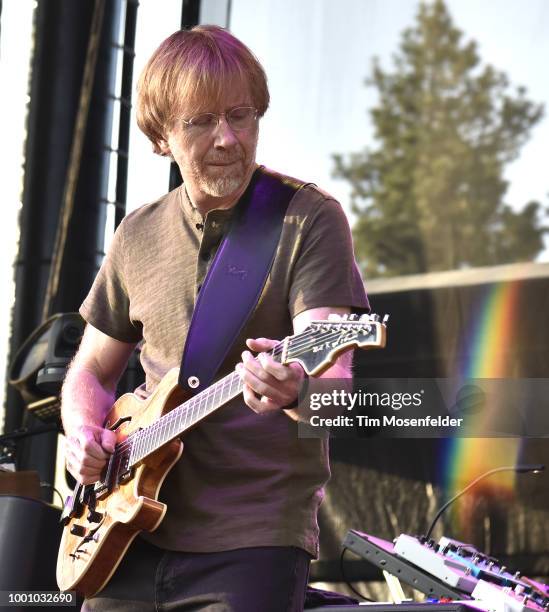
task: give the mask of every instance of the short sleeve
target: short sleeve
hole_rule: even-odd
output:
[[[301,249],[294,268],[289,297],[289,308],[292,318],[304,310],[326,306],[350,307],[353,312],[369,312],[369,304],[361,276],[354,258],[352,238],[347,218],[340,204],[332,199],[323,199],[317,205],[302,242]]]
[[[95,328],[115,339],[124,342],[132,343],[139,342],[142,337],[140,327],[132,323],[130,316],[130,299],[125,268],[124,231],[125,226],[124,220],[116,230],[112,242],[91,288],[79,310],[82,317]]]

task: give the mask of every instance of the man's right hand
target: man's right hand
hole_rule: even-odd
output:
[[[116,436],[114,432],[98,426],[88,425],[83,425],[76,428],[66,436],[66,465],[68,470],[77,481],[83,484],[90,484],[98,481],[109,457],[113,453],[116,440]]]
[[[66,435],[66,466],[70,473],[82,484],[90,484],[98,480],[109,456],[113,451],[116,440],[115,433],[100,426],[104,422],[114,402],[117,383],[136,344],[122,342],[114,339],[88,324],[81,341],[79,349],[68,370],[62,390],[61,414]]]

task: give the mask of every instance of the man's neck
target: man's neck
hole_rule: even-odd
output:
[[[201,193],[195,194],[186,188],[186,194],[192,206],[198,210],[203,217],[205,217],[209,211],[216,209],[228,209],[233,207],[239,200],[247,185],[243,188],[225,197],[216,197]]]

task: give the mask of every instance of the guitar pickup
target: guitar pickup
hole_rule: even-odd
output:
[[[109,488],[106,484],[102,482],[98,482],[95,486],[94,491],[96,498],[97,499],[99,500],[105,497],[109,492]]]
[[[129,480],[132,476],[132,471],[133,473],[132,467],[124,472],[120,474],[119,473],[118,482],[123,483]]]

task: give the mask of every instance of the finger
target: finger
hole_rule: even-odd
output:
[[[94,440],[86,440],[80,447],[84,454],[90,457],[98,460],[105,461],[109,457],[109,453],[105,451],[99,443]]]
[[[296,381],[300,380],[299,376],[296,370],[276,362],[268,353],[263,353],[258,354],[257,360],[265,372],[266,372],[278,381],[284,382],[287,381]]]
[[[245,371],[243,378],[246,384],[251,388],[253,392],[270,400],[281,406],[291,402],[292,400],[292,388],[287,388],[274,378],[271,377],[266,381],[258,377],[253,373],[249,371]]]
[[[243,395],[244,401],[248,407],[249,407],[255,412],[260,413],[261,406],[260,405],[260,401],[253,391],[248,385],[243,385]]]
[[[93,468],[81,464],[77,461],[67,457],[66,464],[67,469],[74,478],[83,484],[89,484],[100,480],[102,470],[98,470],[97,468]]]
[[[255,339],[247,339],[246,344],[251,350],[257,352],[261,352],[270,350],[276,346],[280,341],[264,338],[257,338]]]
[[[250,352],[244,351],[242,354],[242,362],[246,371],[252,374],[256,377],[268,384],[274,382],[270,374],[266,372],[261,363],[258,359],[252,356]]]
[[[78,465],[82,463],[85,457],[88,457],[88,455],[82,446],[80,441],[75,438],[69,438],[66,447],[65,451],[67,460],[70,460],[73,464]],[[105,460],[92,456],[91,457],[93,461],[100,463]]]
[[[252,388],[247,385],[245,385],[243,389],[244,402],[255,412],[259,414],[264,414],[276,410],[278,410],[283,406],[264,396],[260,398],[256,395]]]
[[[93,456],[87,454],[79,447],[71,449],[67,449],[67,457],[73,465],[78,466],[83,466],[100,471],[106,463],[106,459],[99,459]]]
[[[103,449],[109,453],[113,453],[115,448],[116,440],[116,435],[114,431],[105,429],[101,433],[101,445]]]
[[[83,473],[78,470],[72,470],[74,471],[69,470],[72,476],[80,483],[84,485],[92,484],[97,482],[101,479],[100,474],[91,474]]]
[[[269,355],[265,353],[260,353],[255,359],[248,351],[242,352],[243,368],[270,387],[278,389],[282,383],[284,387],[283,393],[295,394],[300,384],[304,377],[302,367],[292,368],[282,365],[277,362]],[[253,378],[249,377],[243,379],[248,383],[255,387]]]
[[[102,432],[106,430],[99,429],[92,432],[88,429],[76,438],[80,446],[84,453],[93,457],[104,460],[111,454],[105,450],[101,444]]]

